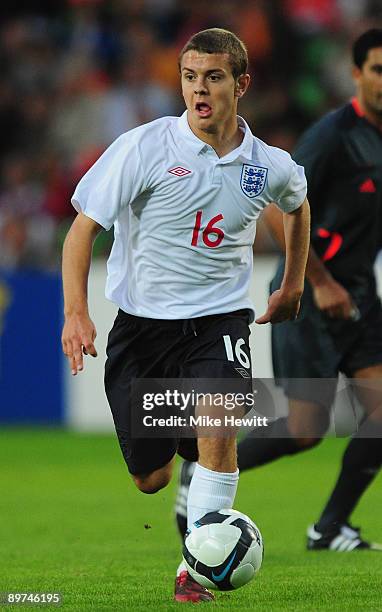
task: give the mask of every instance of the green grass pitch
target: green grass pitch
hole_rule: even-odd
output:
[[[179,561],[180,549],[172,513],[175,483],[156,495],[148,496],[135,490],[122,460],[115,438],[110,435],[83,435],[54,430],[22,430],[2,429],[0,440],[0,591],[60,592],[63,596],[62,609],[70,611],[119,610],[171,611],[185,606],[188,610],[193,604],[172,603],[174,572]],[[236,592],[218,593],[216,602],[200,605],[229,610],[284,611],[316,612],[320,610],[355,611],[382,610],[382,554],[369,552],[343,554],[324,552],[307,553],[304,549],[304,533],[307,525],[315,519],[334,481],[346,440],[326,440],[322,445],[297,457],[287,458],[241,476],[235,507],[251,516],[260,527],[265,541],[265,557],[262,570],[251,584]],[[382,479],[380,475],[367,492],[352,521],[363,526],[365,537],[382,541]],[[6,610],[31,608],[26,605],[0,608]],[[42,609],[54,606],[34,606]]]

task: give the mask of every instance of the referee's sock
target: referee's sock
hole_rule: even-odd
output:
[[[254,429],[251,434],[242,440],[238,445],[238,464],[240,471],[245,470],[265,464],[285,455],[292,455],[305,449],[298,445],[290,433],[287,424],[287,418],[285,417],[276,420],[266,427],[259,427]]]
[[[350,441],[343,456],[342,467],[334,489],[318,522],[315,526],[317,531],[323,533],[332,529],[336,526],[347,522],[359,499],[375,477],[379,470],[382,464],[382,438],[362,438],[357,436]]]

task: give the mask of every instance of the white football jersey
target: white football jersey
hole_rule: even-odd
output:
[[[283,212],[291,212],[300,206],[306,197],[306,181],[303,168],[297,165],[285,151],[269,146],[254,136],[243,119],[237,118],[245,136],[240,146],[219,159],[213,148],[195,136],[188,125],[187,111],[180,117],[165,117],[136,128],[120,136],[104,153],[79,182],[72,199],[73,206],[108,230],[114,225],[114,241],[108,264],[106,296],[124,311],[137,316],[159,319],[183,319],[233,311],[244,308],[254,309],[248,293],[252,271],[252,247],[255,236],[257,218],[268,203],[275,202]]]

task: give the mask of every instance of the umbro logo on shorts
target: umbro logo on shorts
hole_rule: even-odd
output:
[[[236,371],[244,378],[250,378],[250,374],[249,373],[246,369],[242,368],[238,367],[240,368],[235,368]]]
[[[192,171],[180,166],[178,166],[168,170],[168,172],[176,176],[181,177],[189,174],[193,172]]]

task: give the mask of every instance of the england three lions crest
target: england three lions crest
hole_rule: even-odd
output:
[[[269,169],[265,168],[248,164],[243,164],[241,176],[241,187],[246,196],[252,198],[257,196],[261,194],[265,188],[268,170]]]

